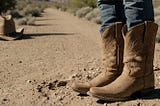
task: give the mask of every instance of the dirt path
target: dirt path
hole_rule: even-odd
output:
[[[97,99],[86,96],[77,96],[77,93],[73,92],[70,87],[71,83],[76,80],[80,79],[84,81],[89,80],[97,74],[102,68],[101,57],[102,53],[100,40],[100,36],[98,31],[100,26],[90,22],[75,17],[70,14],[51,9],[47,9],[43,15],[43,17],[37,18],[36,26],[25,26],[25,35],[22,40],[5,42],[6,41],[0,41],[0,68],[0,106],[101,106],[105,105],[110,106],[160,106],[160,100],[157,98],[160,98],[160,90],[158,89],[160,86],[160,74],[159,70],[160,66],[160,53],[159,55],[160,47],[159,43],[156,46],[156,55],[155,66],[156,86],[157,90],[154,90],[151,95],[143,99],[133,100],[125,102],[107,103],[102,102],[97,100]]]

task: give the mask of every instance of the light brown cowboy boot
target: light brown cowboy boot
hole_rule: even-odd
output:
[[[90,95],[94,97],[96,97],[103,100],[110,101],[127,100],[134,93],[138,91],[143,92],[148,91],[146,90],[154,89],[154,82],[153,63],[154,53],[155,43],[155,39],[158,27],[158,25],[152,22],[145,22],[143,23],[138,25],[134,27],[129,31],[127,33],[126,26],[123,28],[124,38],[124,66],[122,74],[114,81],[110,84],[103,87],[92,87],[88,93]]]
[[[90,81],[91,82],[81,83],[74,83],[72,86],[73,90],[82,94],[86,94],[92,86],[93,87],[100,87],[108,84],[115,80],[121,73],[123,68],[123,54],[124,44],[122,33],[121,35],[122,23],[120,22],[118,22],[106,29],[102,35],[102,42],[104,53],[104,63],[105,67],[104,71],[95,78]]]

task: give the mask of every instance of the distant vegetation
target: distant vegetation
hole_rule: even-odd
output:
[[[99,9],[97,9],[97,0],[60,0],[62,1],[58,0],[54,0],[53,5],[54,7],[63,11],[66,11],[72,13],[74,15],[79,17],[80,18],[84,18],[88,20],[92,21],[98,24],[100,24],[101,23],[100,18]]]
[[[99,9],[97,7],[97,0],[54,0],[53,6],[58,9],[60,9],[60,10],[69,12],[76,16],[78,16],[80,18],[85,18],[85,19],[93,22],[99,24],[101,24],[100,15]],[[153,2],[155,9],[154,7],[155,13],[155,22],[160,25],[160,0],[153,0]],[[159,28],[157,36],[156,41],[160,43],[160,28]]]
[[[0,12],[1,14],[6,12],[7,10],[12,9],[14,8],[16,4],[16,0],[0,0]]]
[[[43,9],[47,8],[49,3],[37,0],[17,0],[16,5],[15,4],[14,9],[9,10],[5,13],[7,14],[11,14],[13,17],[18,19],[18,24],[21,25],[34,25],[35,23],[35,17],[37,17],[41,16],[41,13],[45,10]],[[11,1],[13,0],[8,0]]]
[[[0,11],[1,15],[3,13],[11,14],[13,17],[18,19],[18,24],[21,25],[34,25],[35,23],[35,17],[39,17],[44,10],[45,8],[53,6],[51,7],[53,7],[60,10],[69,12],[76,16],[77,16],[80,18],[84,18],[87,20],[94,22],[98,24],[101,24],[99,8],[98,10],[97,5],[97,0],[0,0]],[[153,0],[153,3],[155,7],[154,9],[155,11],[155,22],[159,24],[160,26],[160,0]],[[157,42],[160,42],[160,27],[158,33],[157,38]]]

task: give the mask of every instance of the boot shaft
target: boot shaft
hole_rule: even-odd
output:
[[[102,35],[102,44],[104,55],[104,65],[106,69],[106,71],[114,72],[114,74],[116,70],[119,75],[122,71],[123,67],[123,56],[124,42],[123,37],[121,32],[122,28],[122,23],[120,22],[118,22],[113,25],[107,28]]]
[[[129,31],[127,33],[127,28],[125,25],[122,30],[125,44],[124,51],[124,64],[125,64],[124,68],[126,71],[129,70],[127,73],[134,77],[139,77],[146,76],[153,72],[153,60],[154,56],[155,42],[156,34],[158,29],[158,25],[152,22],[145,22],[143,23],[138,25],[134,27]],[[127,68],[130,67],[130,69]]]

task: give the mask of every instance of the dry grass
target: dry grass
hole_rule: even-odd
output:
[[[79,18],[84,17],[85,17],[86,14],[92,11],[92,8],[90,7],[84,7],[80,9],[76,12],[76,16],[81,17]]]

